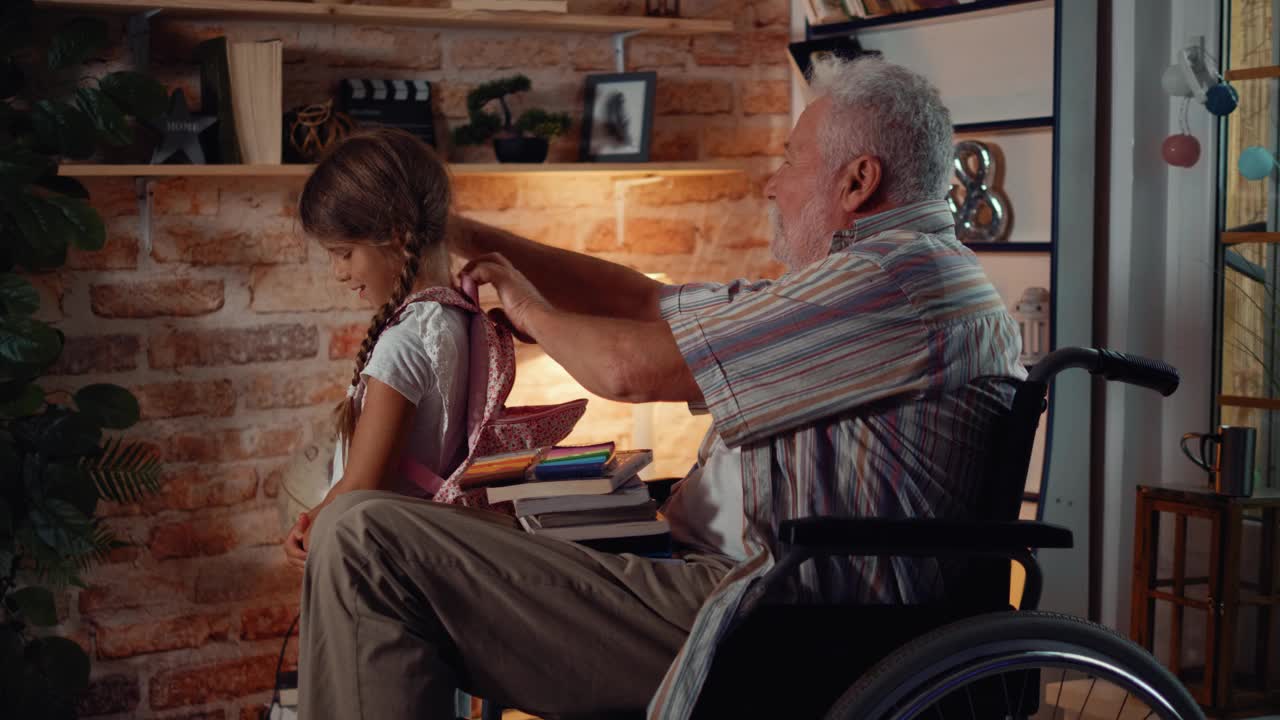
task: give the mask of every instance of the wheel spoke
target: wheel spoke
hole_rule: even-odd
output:
[[[1080,709],[1079,713],[1082,718],[1084,717],[1085,708],[1087,707],[1097,681],[1097,677],[1092,677],[1090,685]]]
[[[973,701],[970,687],[967,683],[964,688],[965,689],[966,697],[970,710],[972,720],[978,720],[978,716]]]
[[[1116,716],[1116,720],[1120,720],[1125,706],[1130,696],[1130,693],[1126,691],[1124,698],[1123,698],[1119,709]]]
[[[1060,679],[1057,696],[1054,703],[1054,712],[1052,718],[1056,718],[1059,710],[1061,707],[1060,702],[1062,693],[1065,686],[1065,679],[1067,670],[1064,668]]]

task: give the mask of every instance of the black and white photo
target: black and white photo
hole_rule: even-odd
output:
[[[585,162],[646,162],[649,158],[656,76],[653,71],[587,76],[584,97],[584,117],[581,141],[581,160]]]

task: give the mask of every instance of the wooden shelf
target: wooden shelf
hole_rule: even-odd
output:
[[[1220,234],[1220,241],[1225,244],[1248,243],[1280,243],[1280,232],[1239,232],[1225,231]]]
[[[330,23],[409,25],[447,27],[561,31],[582,31],[612,33],[637,31],[655,34],[676,35],[731,33],[734,29],[733,20],[671,18],[627,15],[584,15],[504,11],[479,11],[397,6],[357,5],[269,0],[34,0],[38,7],[135,14],[151,10],[162,10],[160,17],[259,20]]]
[[[953,132],[957,134],[964,134],[986,132],[1004,132],[1028,129],[1052,129],[1054,125],[1054,116],[1049,116],[1036,117],[957,124],[953,126]]]
[[[1280,78],[1280,65],[1274,65],[1228,70],[1225,74],[1225,79],[1229,81],[1275,78]]]
[[[450,173],[459,176],[524,176],[572,174],[606,176],[659,176],[720,175],[744,172],[743,164],[731,161],[706,161],[701,162],[629,163],[547,163],[537,164],[465,163],[449,165]],[[80,178],[197,177],[304,177],[310,174],[315,165],[303,164],[261,165],[145,165],[86,164],[64,164],[59,167],[59,175]]]
[[[1219,403],[1225,406],[1255,408],[1269,410],[1280,410],[1280,398],[1260,398],[1247,396],[1225,395],[1219,395]]]
[[[966,243],[965,246],[976,253],[1051,253],[1053,244],[1049,242],[998,242],[996,243]]]
[[[806,25],[806,33],[811,37],[834,35],[847,35],[863,29],[888,26],[997,9],[1037,2],[1044,0],[976,0],[969,3],[868,18],[855,19],[845,22],[812,26]]]

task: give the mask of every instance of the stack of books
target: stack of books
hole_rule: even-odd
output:
[[[653,461],[651,450],[616,451],[613,442],[599,445],[551,448],[535,453],[533,457],[515,453],[479,459],[464,475],[463,485],[478,483],[466,481],[469,476],[481,477],[489,503],[512,502],[515,514],[522,526],[531,534],[580,543],[602,551],[664,556],[670,554],[670,530],[666,520],[660,516],[639,473]],[[524,468],[515,470],[521,462],[528,462]],[[508,474],[500,478],[499,467]]]

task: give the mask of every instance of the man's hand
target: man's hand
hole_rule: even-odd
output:
[[[477,285],[492,284],[497,292],[503,309],[493,311],[496,320],[505,322],[511,326],[517,337],[526,342],[536,342],[536,336],[532,329],[531,314],[551,307],[527,278],[512,266],[510,262],[500,254],[490,253],[479,257],[467,264],[459,274],[471,278]]]

